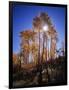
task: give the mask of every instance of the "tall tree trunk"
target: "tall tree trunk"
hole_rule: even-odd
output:
[[[52,38],[51,36],[50,48],[50,59],[52,59]]]
[[[40,64],[40,29],[39,31],[39,44],[38,55],[38,64]]]
[[[43,61],[44,57],[43,59],[44,51],[44,32],[43,34],[43,46],[42,57],[42,62],[45,62]]]
[[[52,51],[53,53],[52,48],[52,36],[51,38],[50,49],[50,58],[51,62],[50,60],[51,64],[51,69],[50,67],[51,70],[51,74],[52,72]]]
[[[42,67],[40,59],[40,30],[39,32],[39,45],[38,58],[38,74],[39,72],[38,79],[38,84],[41,84],[42,82]]]
[[[47,56],[48,52],[47,47],[47,34],[46,37],[46,62],[48,57]]]
[[[26,55],[27,54],[26,60],[28,61],[26,61],[28,65],[29,61],[29,51],[27,51]],[[28,49],[29,47],[29,39],[28,41]]]

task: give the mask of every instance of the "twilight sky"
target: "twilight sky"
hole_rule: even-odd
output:
[[[55,28],[58,33],[58,37],[59,41],[58,40],[57,47],[60,48],[61,46],[61,44],[64,39],[65,35],[64,37],[65,33],[65,8],[64,7],[60,7],[46,6],[39,6],[25,5],[21,4],[21,5],[16,4],[18,5],[14,4],[13,7],[13,51],[14,53],[18,53],[20,50],[20,40],[19,33],[24,30],[27,29],[32,29],[32,22],[33,18],[39,14],[39,13],[44,12],[48,13],[49,17],[51,18],[52,22],[55,27]]]

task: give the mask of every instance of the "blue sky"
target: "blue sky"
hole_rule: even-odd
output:
[[[60,48],[61,47],[61,43],[64,39],[65,35],[65,8],[63,7],[64,8],[60,7],[55,7],[51,6],[53,7],[49,6],[36,6],[24,5],[20,4],[22,5],[18,5],[14,4],[13,7],[13,51],[14,53],[18,53],[20,50],[20,39],[19,35],[21,35],[19,33],[24,30],[28,29],[32,29],[32,22],[33,18],[39,14],[39,13],[44,12],[48,13],[48,14],[50,17],[54,26],[55,26],[56,31],[58,32],[58,36],[59,42],[58,40],[57,47]]]

